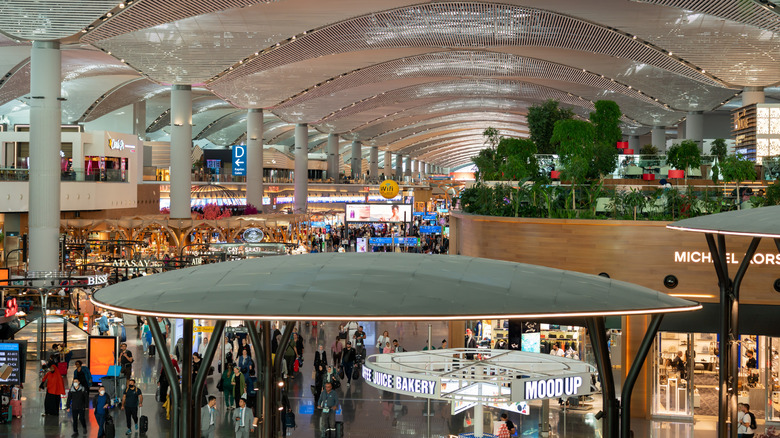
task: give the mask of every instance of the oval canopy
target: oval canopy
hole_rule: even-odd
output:
[[[667,228],[686,231],[693,231],[709,233],[761,237],[780,238],[780,206],[769,206],[759,208],[740,210],[702,216],[681,220],[668,225]]]
[[[518,263],[460,256],[389,253],[322,253],[315,254],[258,258],[198,266],[144,277],[116,284],[96,292],[92,299],[100,307],[133,314],[214,319],[387,320],[451,320],[562,316],[617,315],[696,310],[700,305],[643,287],[598,276]]]

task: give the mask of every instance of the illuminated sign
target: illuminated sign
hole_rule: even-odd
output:
[[[246,176],[246,145],[234,145],[232,148],[233,155],[232,158],[232,172],[233,176]]]
[[[346,222],[379,223],[392,223],[407,222],[411,220],[413,216],[411,204],[355,204],[353,205],[345,205]]]
[[[258,243],[262,241],[264,237],[264,234],[262,230],[257,228],[250,228],[245,230],[242,236],[245,242],[254,243]]]
[[[574,397],[591,393],[590,382],[590,374],[578,374],[567,376],[543,379],[519,379],[514,381],[512,385],[512,397],[513,401],[525,401],[543,399],[566,397]]]
[[[18,311],[18,307],[17,300],[16,298],[11,298],[7,300],[6,299],[4,316],[7,318],[16,315]]]
[[[108,374],[109,367],[116,364],[116,348],[117,338],[112,336],[89,336],[88,341],[88,365],[95,383],[100,382],[102,378]]]
[[[126,145],[123,140],[119,139],[109,139],[109,145],[110,149],[115,150],[119,150],[121,151],[125,149],[125,148],[130,149],[135,149],[135,145]]]
[[[26,345],[18,341],[3,341],[0,345],[0,369],[7,365],[11,367],[11,373],[5,378],[0,377],[0,382],[4,385],[18,385],[24,382],[24,366],[26,350]]]
[[[378,388],[391,390],[397,393],[406,393],[411,395],[432,397],[436,397],[439,386],[438,381],[387,373],[376,371],[367,366],[363,366],[362,375],[365,381],[371,385]]]
[[[675,251],[674,258],[674,263],[712,263],[712,257],[710,252],[694,251]],[[762,265],[780,265],[780,254],[766,253],[756,253],[751,260],[751,264]],[[730,264],[737,264],[741,262],[741,256],[734,253],[726,253],[726,262]]]

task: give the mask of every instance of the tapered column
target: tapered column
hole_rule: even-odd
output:
[[[247,204],[256,207],[259,212],[263,212],[263,205],[262,201],[264,192],[263,177],[263,136],[264,132],[263,121],[263,109],[249,109],[247,116],[247,149],[246,192]]]
[[[353,141],[351,147],[351,174],[353,179],[361,179],[362,175],[362,143],[359,141]]]
[[[699,111],[688,112],[685,125],[685,138],[696,142],[701,150],[704,135],[703,130],[703,112]]]
[[[395,172],[395,179],[399,181],[403,179],[403,174],[402,155],[400,154],[396,154],[396,159],[395,163],[396,167]]]
[[[173,85],[171,95],[171,118],[170,173],[171,180],[170,185],[170,217],[177,219],[189,219],[191,215],[191,174],[192,164],[191,159],[192,137],[192,93],[190,85]]]
[[[413,180],[417,180],[418,178],[417,171],[418,163],[417,161],[410,158],[409,162],[410,164],[410,176]]]
[[[392,156],[391,152],[385,150],[384,155],[384,178],[387,179],[392,179],[393,172],[392,167]]]
[[[301,214],[305,214],[307,210],[308,194],[308,124],[297,124],[295,130],[295,152],[294,156],[295,160],[294,167],[295,172],[294,177],[294,207],[295,213]]]
[[[759,86],[748,86],[743,89],[742,96],[742,106],[744,106],[761,103],[765,103],[765,95],[764,88]]]
[[[59,42],[35,41],[31,49],[30,86],[30,126],[29,217],[29,271],[58,271],[58,245],[60,221],[60,183],[61,111],[60,97],[61,79],[61,55]]]
[[[377,180],[379,173],[379,163],[378,159],[379,153],[377,146],[370,147],[369,160],[369,177]]]
[[[666,131],[665,127],[658,126],[654,126],[651,131],[651,140],[652,144],[660,153],[666,151]]]
[[[327,173],[328,178],[332,178],[335,183],[339,183],[339,138],[338,134],[329,134],[328,139],[327,148],[328,152]]]
[[[634,150],[634,153],[637,154],[639,153],[640,145],[640,139],[638,135],[630,135],[628,138],[629,148]]]
[[[411,161],[412,161],[410,156],[406,156],[404,160],[404,176],[406,177],[410,177],[412,176],[411,167]]]

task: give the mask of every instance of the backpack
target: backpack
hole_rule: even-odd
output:
[[[295,415],[293,412],[289,411],[285,414],[285,422],[286,428],[290,428],[294,429],[297,427],[296,424]]]
[[[757,429],[757,426],[755,417],[753,413],[752,412],[748,412],[748,414],[750,417],[750,429],[755,430]]]

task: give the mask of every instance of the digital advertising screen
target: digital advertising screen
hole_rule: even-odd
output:
[[[98,383],[103,377],[107,375],[109,367],[116,364],[117,348],[117,338],[113,336],[90,336],[88,340],[88,366],[93,379],[93,383]]]
[[[0,344],[0,369],[4,369],[6,365],[11,367],[11,374],[6,378],[0,375],[0,384],[5,385],[18,385],[24,382],[25,373],[26,341],[2,341]]]
[[[346,222],[370,223],[374,222],[387,223],[393,223],[408,222],[412,220],[413,216],[411,204],[346,204]]]

